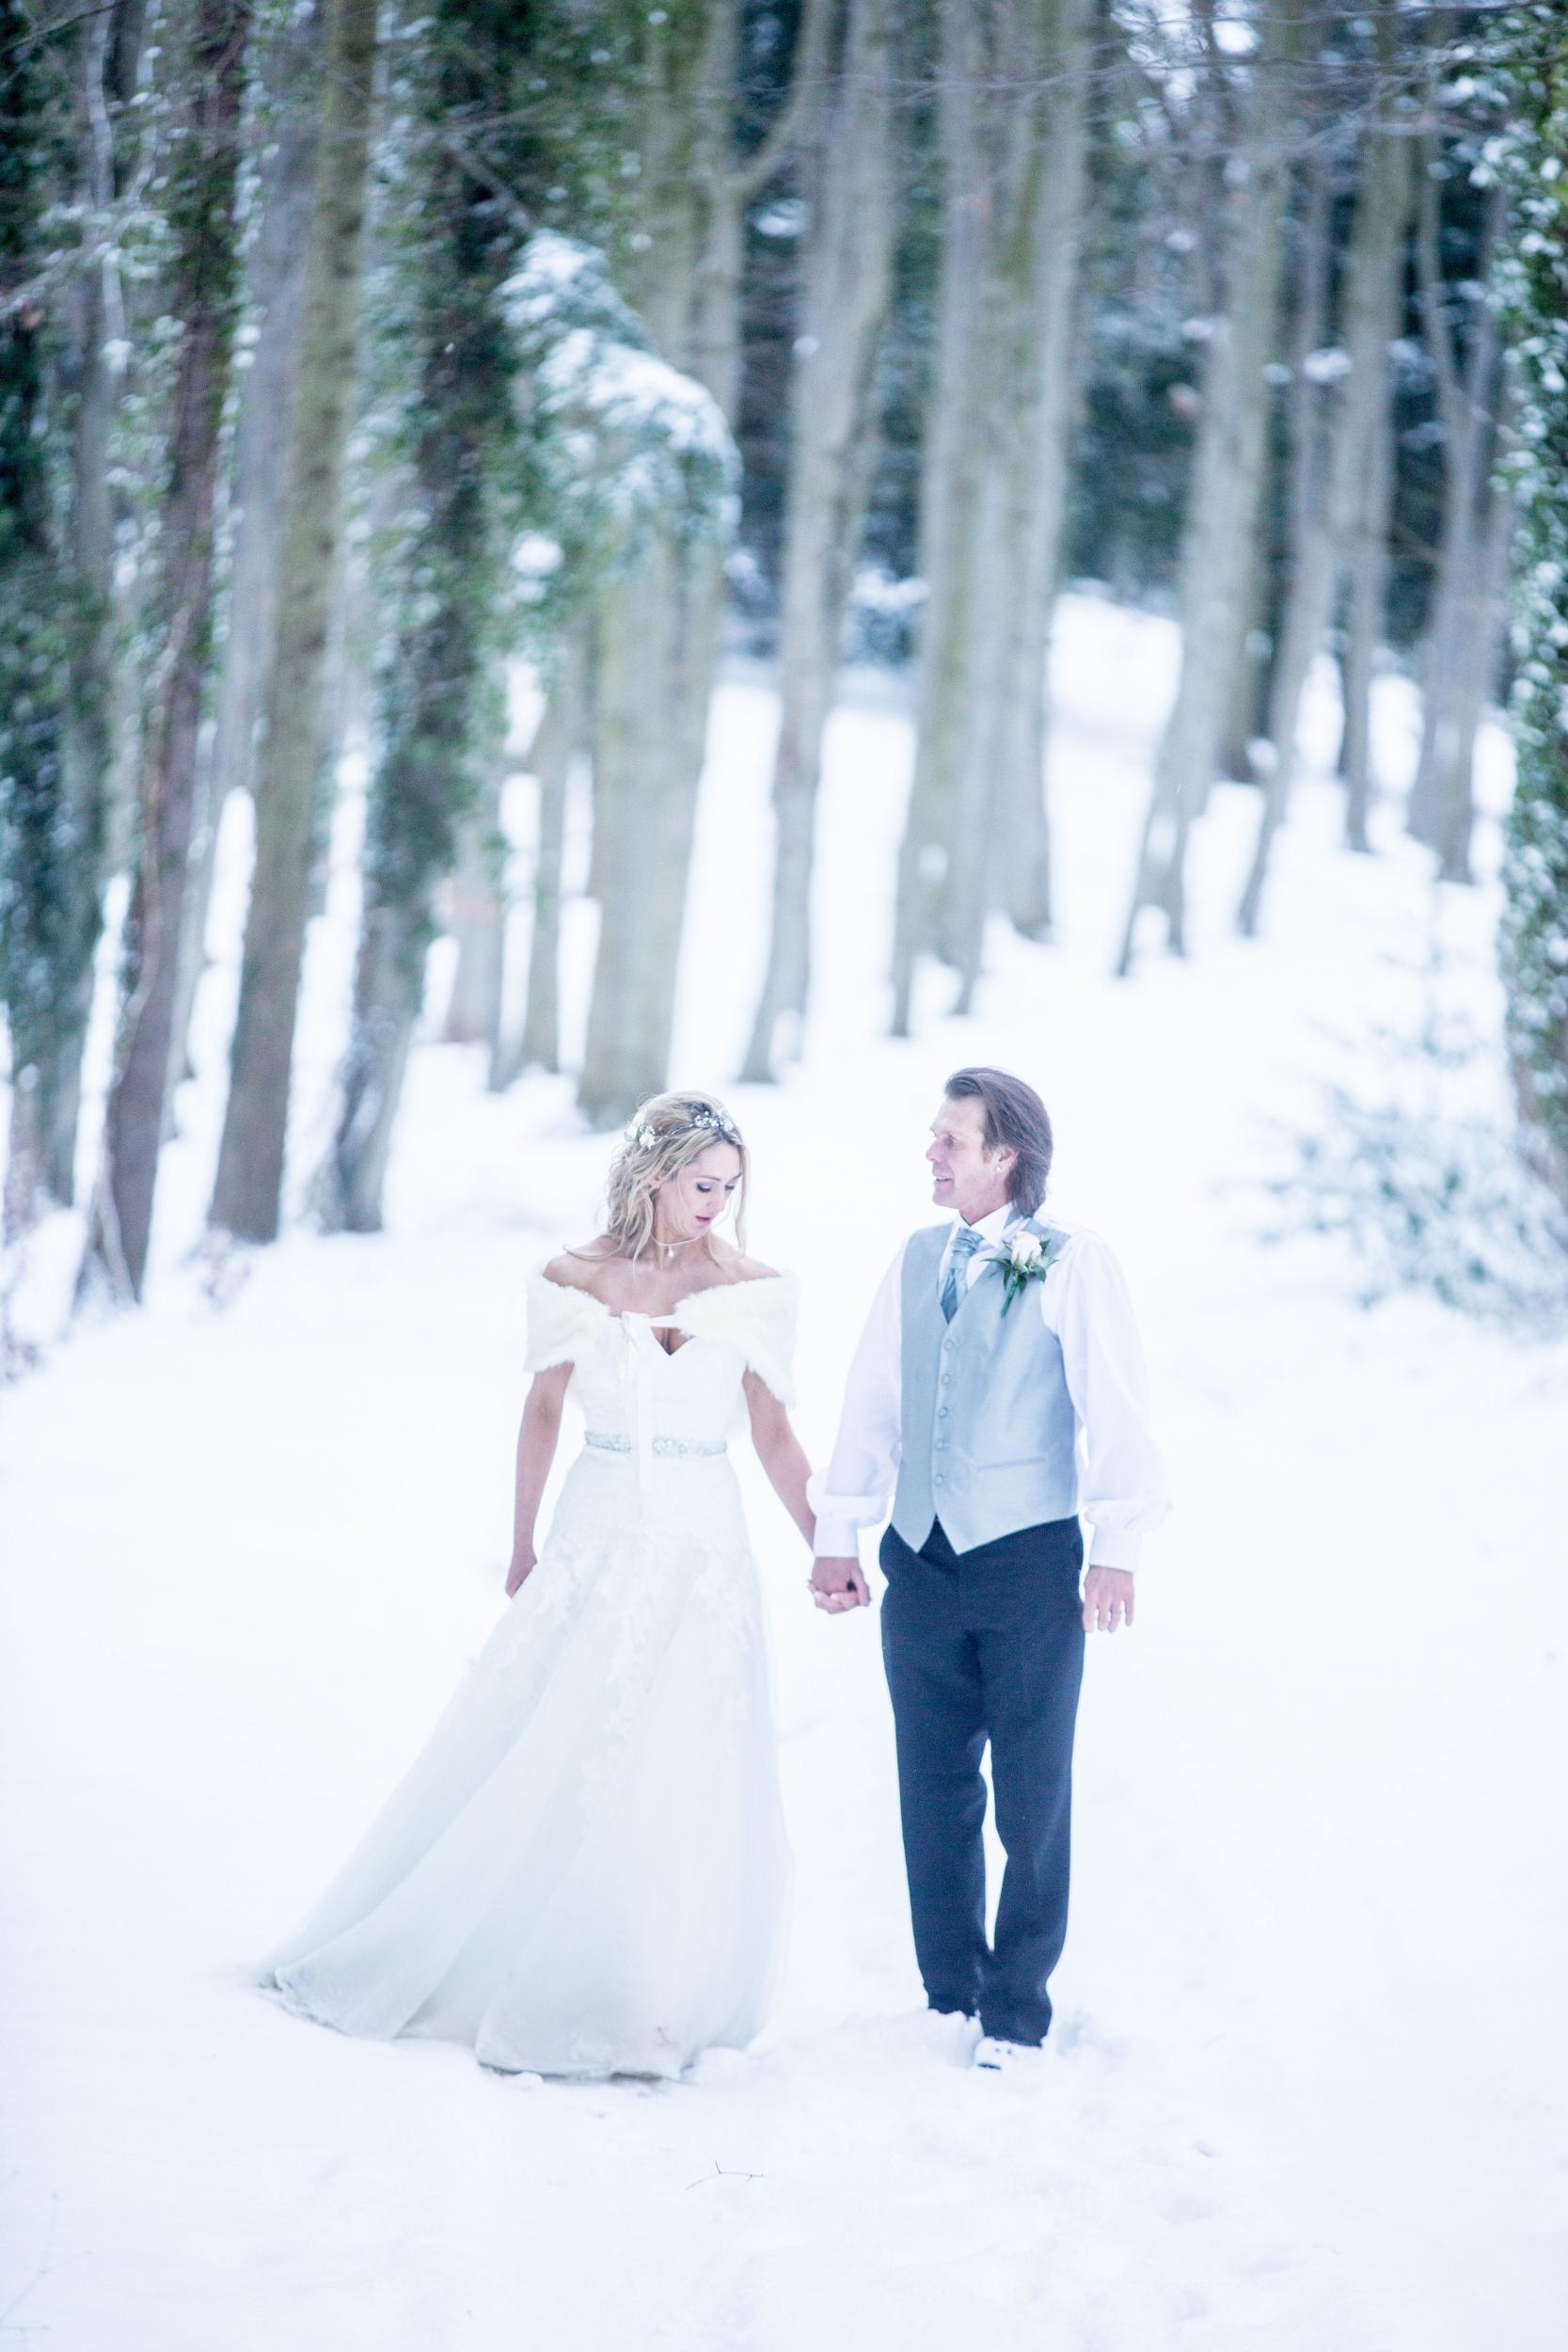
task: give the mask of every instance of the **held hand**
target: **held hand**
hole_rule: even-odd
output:
[[[536,1565],[536,1556],[531,1545],[515,1551],[508,1572],[505,1587],[506,1595],[510,1597],[515,1594]]]
[[[1085,1579],[1083,1593],[1083,1621],[1085,1631],[1098,1629],[1114,1632],[1123,1620],[1131,1628],[1134,1614],[1134,1577],[1131,1571],[1103,1565],[1091,1565]]]
[[[816,1607],[831,1614],[869,1604],[870,1596],[858,1561],[851,1557],[817,1557],[807,1583]]]

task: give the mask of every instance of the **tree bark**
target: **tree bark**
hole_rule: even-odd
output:
[[[146,1275],[158,1156],[164,1131],[181,934],[194,817],[199,728],[212,644],[218,457],[238,307],[237,193],[245,62],[252,16],[247,0],[197,0],[182,99],[190,131],[170,163],[168,206],[176,241],[166,309],[182,328],[171,404],[173,428],[150,610],[156,648],[141,754],[139,852],[127,923],[125,994],[105,1130],[107,1183],[95,1217],[91,1252],[139,1298]]]
[[[502,1063],[493,1082],[499,1088],[510,1083],[522,1068],[536,1067],[555,1073],[561,1067],[560,1011],[560,969],[562,864],[570,779],[588,737],[586,646],[577,635],[562,648],[547,705],[535,734],[528,763],[536,780],[538,800],[525,1018],[515,1057]]]
[[[848,0],[838,75],[811,93],[804,170],[809,222],[791,401],[791,452],[784,559],[779,669],[781,713],[771,794],[776,824],[774,881],[768,959],[742,1078],[765,1082],[799,1052],[810,989],[810,904],[822,743],[864,507],[876,359],[891,293],[895,236],[894,126],[895,0]]]
[[[245,262],[246,304],[256,331],[241,379],[230,487],[233,549],[226,596],[227,613],[214,725],[201,760],[172,1039],[171,1091],[187,1068],[191,1009],[205,961],[205,931],[213,887],[219,818],[228,793],[253,787],[256,740],[275,644],[290,433],[314,181],[323,56],[323,7],[318,5],[277,35],[275,50],[257,68],[278,128],[276,147],[263,167],[259,230]]]
[[[496,510],[496,457],[511,426],[512,360],[497,295],[515,254],[510,233],[497,233],[492,185],[448,135],[450,124],[485,103],[502,60],[491,42],[495,21],[460,0],[436,15],[406,174],[407,317],[404,332],[414,354],[406,393],[411,422],[404,541],[395,564],[395,640],[382,675],[381,746],[367,811],[361,931],[335,1137],[311,1192],[320,1220],[331,1230],[380,1231],[384,1180],[407,1058],[423,997],[427,951],[436,930],[436,898],[494,747],[483,689],[500,640],[497,618],[503,554]]]
[[[1395,482],[1392,372],[1386,363],[1377,375],[1375,405],[1370,425],[1366,473],[1359,489],[1355,525],[1347,557],[1349,582],[1346,596],[1341,675],[1343,723],[1338,767],[1345,787],[1345,836],[1347,848],[1363,854],[1370,850],[1369,821],[1376,789],[1371,741],[1371,691],[1376,656],[1386,620],[1390,566],[1389,543]],[[1389,279],[1383,338],[1386,353],[1402,323],[1404,297],[1402,262]]]
[[[1291,591],[1287,599],[1269,708],[1270,758],[1264,777],[1257,845],[1238,910],[1238,927],[1245,937],[1256,932],[1274,841],[1286,816],[1295,766],[1301,706],[1312,662],[1326,636],[1373,463],[1372,445],[1385,404],[1388,362],[1386,326],[1392,292],[1402,274],[1410,177],[1406,137],[1376,133],[1366,163],[1345,270],[1341,343],[1348,365],[1333,400],[1320,480],[1302,508]]]
[[[360,270],[378,0],[325,0],[324,93],[282,521],[280,568],[289,594],[279,606],[256,772],[256,847],[226,1113],[210,1217],[214,1227],[256,1243],[276,1239],[280,1216],[293,1039],[306,931],[309,853],[324,748],[324,691],[328,630],[339,565],[343,459],[352,416],[360,311]]]
[[[1436,843],[1440,879],[1456,884],[1472,882],[1471,846],[1475,820],[1474,771],[1475,745],[1481,715],[1498,679],[1506,618],[1506,595],[1513,525],[1513,502],[1507,490],[1490,486],[1479,514],[1468,572],[1467,622],[1462,638],[1463,659],[1452,691],[1446,696],[1435,746],[1434,795],[1440,815]]]
[[[1518,431],[1509,456],[1519,516],[1513,588],[1514,788],[1505,824],[1498,960],[1505,989],[1508,1041],[1525,1155],[1568,1208],[1568,961],[1562,951],[1568,911],[1568,769],[1562,715],[1568,707],[1568,27],[1560,11],[1527,11],[1501,28],[1499,69],[1509,135],[1499,143],[1499,174],[1511,200],[1492,290],[1505,323]]]
[[[1066,509],[1068,435],[1074,384],[1073,344],[1085,199],[1088,16],[1079,0],[1040,0],[1015,26],[1019,44],[1012,67],[1030,98],[1009,213],[1001,229],[990,298],[1004,330],[993,380],[989,480],[979,515],[993,525],[982,540],[976,634],[971,649],[964,772],[948,843],[948,928],[960,984],[956,1010],[969,1012],[980,972],[987,913],[998,905],[1025,931],[1041,937],[1050,926],[1049,849],[1044,772],[1049,640]]]
[[[504,961],[506,906],[503,889],[505,841],[501,830],[502,795],[511,766],[502,744],[481,780],[476,804],[461,832],[456,863],[450,882],[447,926],[457,946],[452,980],[441,1033],[445,1043],[485,1045],[492,1070],[499,1051]]]
[[[70,827],[82,867],[84,926],[76,972],[58,976],[56,1030],[40,1058],[38,1105],[42,1180],[48,1195],[65,1206],[74,1201],[82,1059],[90,1011],[113,755],[111,732],[115,512],[111,483],[111,437],[122,375],[114,328],[121,300],[117,256],[106,252],[94,258],[76,283],[71,307],[68,364],[74,401],[70,531],[72,561],[83,610],[71,649],[63,763]],[[87,20],[76,42],[76,140],[82,199],[94,214],[106,215],[117,191],[116,124],[135,93],[141,49],[126,20],[132,13],[139,35],[139,14],[121,6]]]
[[[1463,711],[1449,708],[1453,697],[1463,698],[1469,632],[1474,621],[1474,567],[1485,534],[1477,514],[1484,494],[1499,393],[1499,342],[1496,313],[1488,303],[1479,304],[1463,366],[1444,305],[1438,248],[1438,186],[1429,173],[1423,185],[1417,247],[1426,336],[1436,382],[1444,453],[1443,519],[1432,611],[1423,655],[1423,728],[1421,744],[1407,809],[1407,828],[1418,840],[1439,850],[1447,828],[1442,785],[1446,752],[1463,723]],[[1483,229],[1480,274],[1484,278],[1501,220],[1501,191],[1493,190]]]
[[[610,586],[594,612],[593,891],[600,906],[600,929],[578,1103],[594,1122],[615,1123],[666,1083],[690,853],[723,606],[723,539],[715,533],[693,535],[675,525],[652,532],[641,564]],[[739,292],[744,210],[800,130],[799,106],[752,157],[738,157],[734,135],[741,23],[736,0],[703,0],[679,24],[658,10],[647,18],[640,108],[640,226],[623,268],[627,294],[661,357],[705,388],[731,426],[738,405],[741,350]],[[823,54],[828,0],[808,0],[797,38],[796,84],[809,87]]]
[[[1231,690],[1215,777],[1255,786],[1264,771],[1269,718],[1290,597],[1322,492],[1325,440],[1325,394],[1309,363],[1328,337],[1330,308],[1330,179],[1328,158],[1321,147],[1310,150],[1305,162],[1304,199],[1293,243],[1287,231],[1284,276],[1290,322],[1284,361],[1290,376],[1280,402],[1280,453],[1282,530],[1277,536],[1271,526],[1266,477],[1275,456],[1272,446],[1265,463],[1265,482],[1247,566],[1247,586],[1236,614]],[[1194,815],[1206,812],[1206,797]]]
[[[1175,699],[1161,740],[1117,971],[1125,976],[1133,961],[1138,915],[1146,906],[1163,911],[1170,950],[1185,953],[1185,864],[1190,829],[1215,775],[1232,665],[1235,620],[1245,579],[1248,548],[1257,521],[1265,452],[1269,390],[1262,372],[1275,345],[1291,104],[1287,87],[1296,30],[1290,20],[1261,19],[1244,140],[1231,182],[1227,218],[1227,310],[1213,325],[1183,538],[1179,592],[1182,659]]]
[[[967,677],[975,556],[974,519],[984,468],[977,379],[985,268],[985,164],[977,102],[985,76],[978,13],[966,0],[941,0],[939,116],[942,190],[935,355],[922,470],[919,564],[926,590],[919,637],[914,770],[898,862],[894,950],[892,1034],[909,1036],[916,956],[933,941],[947,864],[948,811],[962,770]]]
[[[721,603],[722,574],[706,545],[687,545],[673,528],[660,533],[637,572],[611,590],[601,606],[595,647],[593,724],[594,808],[601,926],[578,1100],[591,1120],[602,1124],[623,1120],[665,1082],[673,1025],[685,896]]]

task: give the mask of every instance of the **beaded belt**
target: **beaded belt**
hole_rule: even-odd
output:
[[[723,1439],[685,1439],[655,1435],[651,1440],[652,1453],[661,1458],[716,1457],[727,1453],[727,1441]],[[627,1454],[633,1453],[636,1441],[629,1434],[585,1432],[585,1444],[592,1448]]]

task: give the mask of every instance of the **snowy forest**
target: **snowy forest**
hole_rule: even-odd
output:
[[[1568,14],[1545,0],[0,0],[0,2335],[88,2352],[1560,2352],[1568,1903],[1550,1798],[1568,1764]],[[984,1062],[1037,1086],[1056,1130],[1048,1214],[1098,1233],[1127,1278],[1175,1502],[1137,1566],[1137,1629],[1090,1641],[1073,1757],[1073,1908],[1037,2093],[957,2061],[931,2034],[911,1938],[879,1609],[813,1611],[806,1548],[746,1443],[731,1444],[766,1620],[794,1910],[771,2022],[671,2081],[499,2074],[436,2040],[359,2041],[285,2015],[245,1973],[348,1853],[503,1612],[531,1277],[589,1234],[625,1123],[665,1085],[716,1090],[746,1137],[749,1254],[800,1280],[795,1427],[814,1469],[831,1459],[847,1372],[895,1247],[935,1214],[925,1151],[949,1073]]]
[[[800,1056],[814,1003],[811,912],[821,749],[842,662],[879,662],[907,679],[915,755],[895,871],[885,1025],[908,1036],[938,971],[948,1009],[969,1010],[998,926],[1048,941],[1058,885],[1048,656],[1064,583],[1176,616],[1181,657],[1125,881],[1114,968],[1188,951],[1188,849],[1217,781],[1248,787],[1253,838],[1232,920],[1263,930],[1314,662],[1337,665],[1345,854],[1374,855],[1384,798],[1370,708],[1380,664],[1417,682],[1421,740],[1398,818],[1450,883],[1471,878],[1478,723],[1512,692],[1524,763],[1510,834],[1503,957],[1525,1152],[1561,1196],[1568,1141],[1564,676],[1564,47],[1553,8],[1158,6],[1136,0],[684,0],[668,8],[464,4],[412,15],[365,0],[287,7],[135,0],[85,13],[16,0],[7,8],[0,445],[0,955],[10,1062],[7,1249],[56,1207],[82,1217],[81,1287],[141,1295],[164,1145],[179,1123],[225,805],[254,809],[243,960],[206,1221],[213,1235],[270,1242],[290,1199],[329,1230],[376,1231],[408,1059],[441,939],[439,1034],[484,1046],[490,1088],[565,1066],[589,1120],[616,1123],[666,1080],[714,681],[737,650],[776,671],[768,946],[738,1074],[777,1081]],[[332,1132],[285,1193],[298,994],[347,755],[365,766],[357,955],[341,1022]],[[562,957],[586,908],[597,937],[586,1018],[563,1028]],[[113,998],[103,1078],[83,1086],[96,990]]]

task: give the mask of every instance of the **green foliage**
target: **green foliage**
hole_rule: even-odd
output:
[[[391,120],[379,162],[384,262],[373,294],[381,463],[389,468],[399,505],[382,569],[388,581],[379,695],[382,748],[367,825],[366,906],[395,911],[405,919],[394,930],[412,987],[431,930],[431,887],[451,861],[457,826],[474,799],[477,763],[500,723],[498,654],[504,640],[505,543],[494,484],[512,433],[511,357],[497,294],[522,242],[540,162],[506,99],[524,99],[542,11],[528,0],[450,0],[433,20],[405,24],[391,46]]]
[[[611,281],[608,262],[594,246],[546,230],[531,239],[500,297],[519,370],[513,509],[518,529],[518,591],[536,647],[545,651],[580,608],[621,572],[635,566],[654,532],[690,541],[725,536],[736,485],[737,460],[723,419],[711,394],[653,354],[642,326]]]
[[[1512,226],[1495,286],[1507,326],[1513,392],[1514,448],[1507,465],[1518,502],[1514,599],[1516,789],[1507,833],[1501,954],[1508,996],[1509,1033],[1523,1110],[1544,1144],[1560,1189],[1568,1198],[1568,25],[1557,6],[1540,3],[1515,11],[1497,64],[1506,95],[1508,126],[1488,159],[1512,192]]]
[[[614,1],[567,13],[531,0],[445,0],[434,17],[406,23],[392,43],[390,123],[378,160],[383,262],[373,294],[378,457],[399,504],[386,550],[380,711],[383,744],[367,831],[367,906],[400,912],[399,950],[414,965],[430,935],[432,885],[452,862],[457,828],[473,803],[479,769],[501,727],[502,655],[523,633],[546,668],[562,628],[633,548],[652,515],[706,528],[729,494],[733,456],[711,401],[648,353],[645,335],[610,281],[599,245],[619,245],[640,166],[625,123],[644,21]],[[594,238],[589,246],[562,233],[566,224]]]
[[[65,469],[61,420],[49,396],[55,351],[40,291],[47,260],[46,213],[59,157],[63,93],[57,52],[39,40],[29,11],[15,0],[0,0],[0,987],[10,1025],[13,1066],[20,1073],[45,1058],[96,939],[95,843],[82,841],[67,774],[71,660],[87,615],[87,600],[61,553]]]
[[[243,294],[238,209],[239,162],[233,127],[240,112],[234,83],[241,76],[252,13],[245,0],[198,0],[169,114],[159,183],[169,274],[162,294],[166,311],[165,363],[187,387],[164,419],[157,535],[170,534],[169,553],[153,567],[148,676],[156,698],[164,663],[176,655],[176,641],[194,626],[196,640],[180,646],[180,656],[207,668],[214,628],[214,598],[205,594],[192,610],[185,572],[189,557],[186,536],[215,503],[205,481],[220,449],[233,386],[230,359],[240,321]]]

